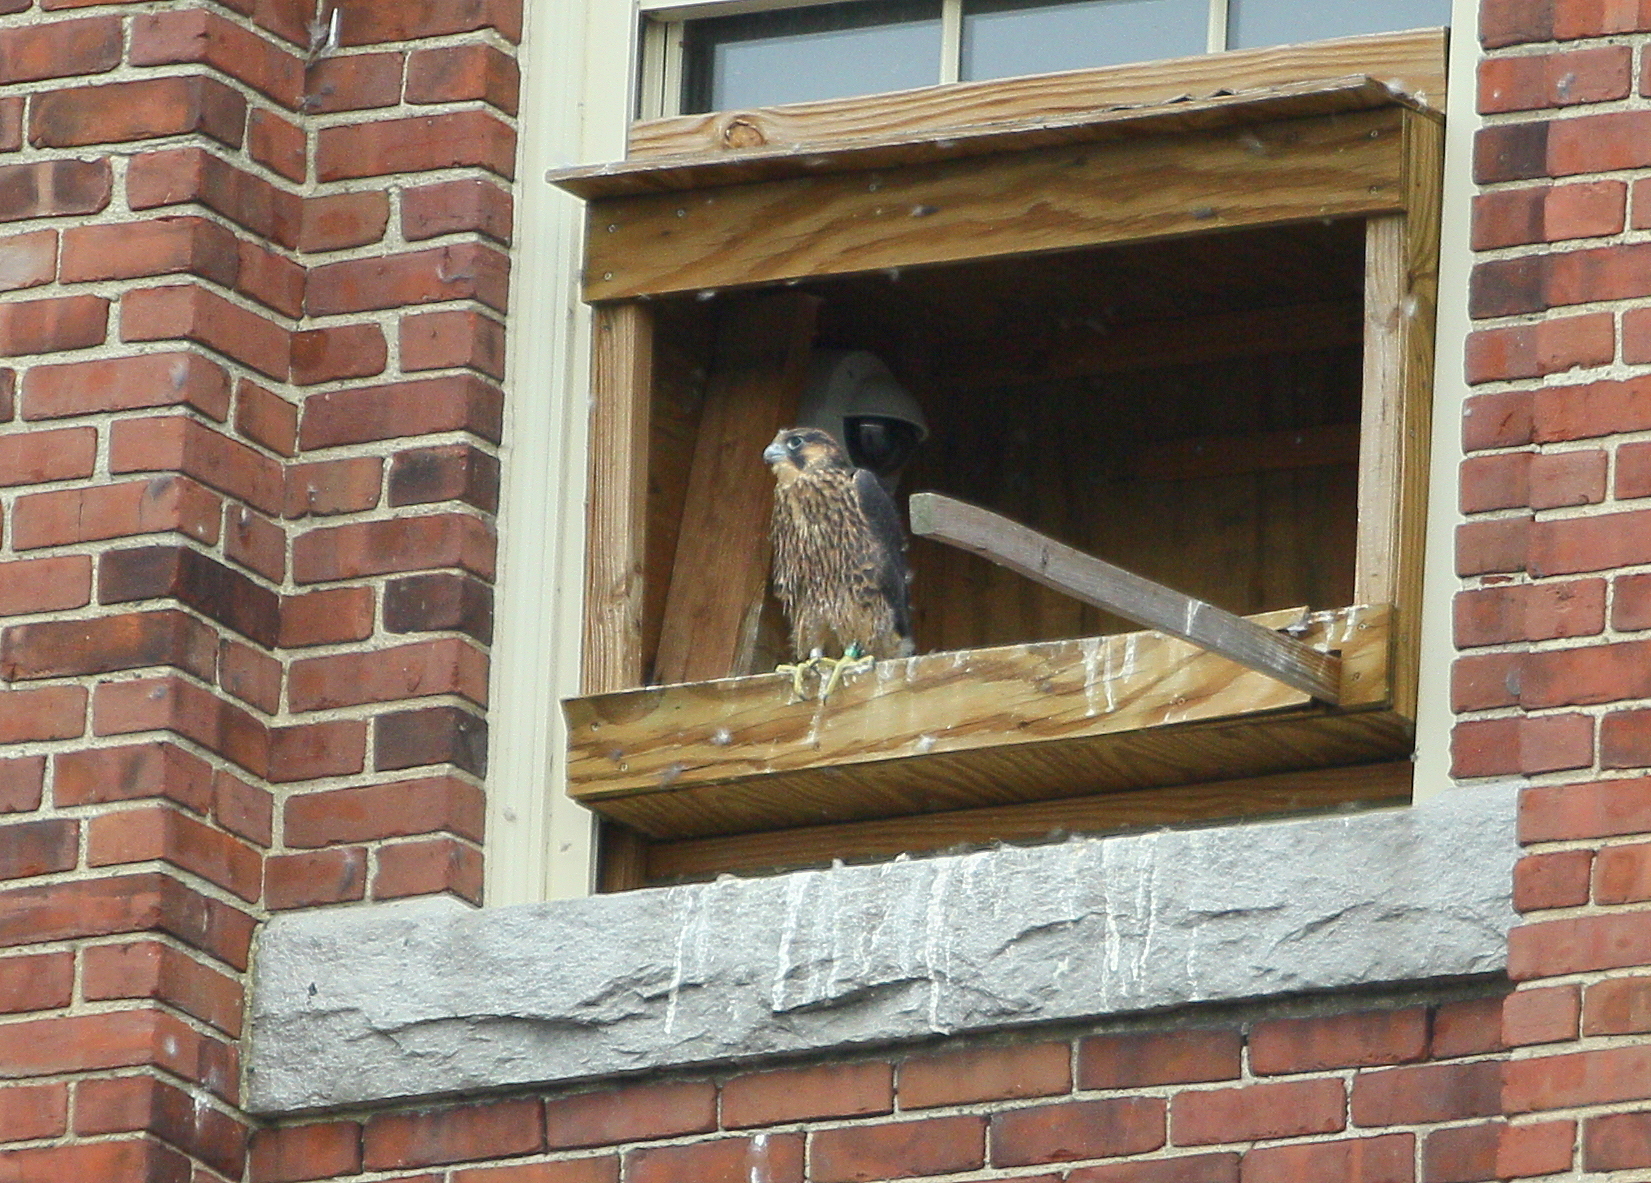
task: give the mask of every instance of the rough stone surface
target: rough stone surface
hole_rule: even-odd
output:
[[[257,956],[249,1070],[250,1108],[259,1112],[291,1111],[846,1047],[1279,994],[1490,973],[1505,968],[1513,860],[1515,789],[1454,789],[1414,808],[1128,836],[669,888],[476,912],[456,903],[410,902],[277,917],[264,930]]]

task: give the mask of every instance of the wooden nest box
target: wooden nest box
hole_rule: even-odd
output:
[[[1010,839],[1403,797],[1409,789],[1425,492],[1441,125],[1434,109],[1371,78],[1443,70],[1440,33],[1370,38],[1392,61],[1345,78],[1280,84],[1276,71],[1315,65],[1257,53],[1254,85],[1177,101],[1103,102],[1109,70],[1066,76],[1070,105],[1048,113],[1048,79],[950,88],[965,114],[925,112],[918,97],[886,96],[864,135],[809,142],[806,107],[739,117],[801,142],[737,151],[684,149],[717,131],[711,115],[638,137],[648,154],[554,178],[589,202],[586,287],[595,323],[584,695],[567,701],[569,793],[610,821],[609,886]],[[933,536],[912,540],[915,656],[846,680],[828,702],[791,702],[783,622],[765,593],[771,480],[759,452],[792,417],[811,348],[872,350],[922,403],[931,434],[900,486],[953,497],[1260,625],[1332,679],[1318,694],[1221,649],[1148,629]],[[1042,85],[1044,113],[1012,116],[1015,85]],[[978,91],[1012,115],[958,127]]]

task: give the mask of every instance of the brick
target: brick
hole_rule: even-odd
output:
[[[1525,924],[1510,932],[1508,976],[1518,981],[1592,970],[1651,965],[1651,928],[1638,913],[1590,916]]]
[[[1025,1045],[1017,1044],[911,1057],[899,1064],[898,1093],[901,1110],[1014,1098],[1039,1097],[1068,1093],[1072,1089],[1071,1046],[1067,1041]]]
[[[107,551],[100,555],[98,593],[101,604],[114,604],[150,599],[173,599],[263,645],[273,647],[278,637],[280,596],[211,557],[186,547],[174,545],[156,545]]]
[[[199,132],[235,149],[241,145],[247,104],[239,92],[213,78],[193,74],[52,91],[34,96],[30,108],[29,143],[36,147],[53,148],[127,142]]]
[[[459,242],[412,252],[326,263],[312,268],[307,281],[306,310],[313,316],[374,310],[461,299],[475,299],[503,313],[508,306],[509,259],[493,247],[476,242]]]
[[[1633,168],[1643,168],[1651,164],[1651,111],[1627,111],[1583,116],[1551,122],[1546,145],[1546,162],[1551,175],[1556,177]]]
[[[243,380],[237,389],[235,423],[236,429],[249,439],[283,456],[291,457],[296,454],[298,409],[293,403],[249,381]]]
[[[308,177],[307,135],[300,126],[265,108],[254,108],[249,115],[247,130],[247,151],[254,160],[291,181],[302,184]]]
[[[380,848],[372,888],[373,899],[380,900],[449,892],[478,906],[482,902],[483,866],[480,850],[450,838],[440,837],[422,841],[397,843]]]
[[[45,756],[23,756],[19,757],[0,757],[0,815],[19,812],[31,812],[38,809],[42,803],[45,771]]]
[[[502,381],[505,373],[505,328],[500,322],[470,310],[452,310],[404,316],[399,325],[399,354],[404,372],[450,368],[469,368]]]
[[[1092,1036],[1081,1040],[1078,1052],[1078,1087],[1084,1089],[1109,1089],[1235,1079],[1239,1076],[1242,1036],[1236,1028],[1198,1029],[1158,1033]]]
[[[1492,1061],[1416,1065],[1360,1074],[1354,1079],[1351,1106],[1352,1122],[1362,1127],[1431,1123],[1500,1114],[1501,1063]]]
[[[747,1183],[754,1178],[767,1183],[803,1183],[803,1138],[796,1134],[765,1134],[752,1138],[727,1138],[691,1144],[627,1150],[624,1155],[624,1177],[627,1183],[681,1183],[689,1179],[697,1183]],[[824,1183],[817,1173],[811,1177],[815,1183]]]
[[[454,637],[359,653],[348,653],[298,660],[290,666],[288,687],[289,709],[298,712],[441,694],[459,694],[482,706],[487,702],[487,657],[465,642]]]
[[[1630,1034],[1651,1031],[1651,976],[1631,975],[1612,978],[1589,985],[1584,994],[1581,1030],[1586,1035]]]
[[[1582,905],[1588,901],[1590,876],[1594,853],[1586,850],[1569,850],[1524,856],[1515,866],[1513,896],[1515,908],[1522,912]]]
[[[78,861],[80,825],[77,821],[62,819],[44,819],[9,823],[4,826],[5,843],[0,846],[0,879],[15,879],[74,869]]]
[[[518,109],[519,71],[514,59],[489,44],[473,43],[464,45],[413,51],[409,56],[407,66],[406,101],[415,104],[431,104],[475,100],[483,101],[507,114],[515,115]],[[1626,86],[1626,60],[1623,69]]]
[[[1599,578],[1530,585],[1490,587],[1459,593],[1455,603],[1455,633],[1457,644],[1463,648],[1525,640],[1547,640],[1596,635],[1604,628],[1605,582]]]
[[[1586,715],[1562,714],[1537,717],[1468,721],[1457,724],[1452,737],[1453,775],[1467,777],[1546,772],[1589,767],[1593,761],[1593,720]]]
[[[51,353],[101,345],[106,338],[109,301],[100,296],[77,295],[0,304],[0,356],[14,357],[32,354]]]
[[[461,501],[488,513],[495,512],[499,506],[500,468],[498,459],[467,444],[450,444],[399,452],[392,461],[388,484],[388,502],[393,506],[436,503],[450,500]]]
[[[135,210],[198,202],[254,233],[289,249],[297,246],[303,204],[302,199],[197,147],[181,147],[144,153],[132,158],[127,171],[127,203]]]
[[[1456,534],[1457,574],[1464,576],[1497,573],[1511,573],[1525,570],[1532,517],[1528,514],[1497,520],[1469,522],[1458,527]]]
[[[225,420],[229,406],[229,384],[226,370],[194,352],[160,352],[131,357],[34,366],[25,374],[22,385],[22,412],[24,419],[35,420],[144,408],[186,405],[217,421]]]
[[[497,1167],[465,1168],[452,1173],[453,1183],[619,1183],[619,1159],[617,1155],[586,1157],[556,1162],[545,1162]]]
[[[1637,5],[1634,0],[1575,0],[1571,4],[1554,4],[1552,14],[1554,38],[1562,41],[1620,32],[1643,31],[1651,24],[1651,13],[1643,6],[1643,0]]]
[[[1141,1153],[1161,1148],[1165,1142],[1165,1105],[1160,1098],[1120,1097],[1050,1104],[995,1113],[991,1118],[991,1153],[993,1166],[1016,1166]]]
[[[54,230],[41,230],[0,238],[0,291],[22,290],[50,283],[57,278],[58,237]]]
[[[1547,54],[1482,59],[1479,66],[1479,108],[1482,113],[1521,111],[1603,102],[1626,97],[1631,89],[1631,52],[1627,46],[1602,46]]]
[[[295,1183],[300,1180],[321,1179],[357,1173],[361,1168],[360,1125],[354,1122],[327,1121],[302,1125],[259,1129],[252,1133],[249,1147],[248,1176],[252,1183]]]
[[[0,437],[0,486],[35,485],[90,476],[96,459],[96,431],[89,426],[8,434]]]
[[[410,188],[403,191],[401,203],[402,236],[410,242],[452,233],[479,232],[507,246],[512,240],[513,200],[510,192],[482,179],[463,179]]]
[[[1620,500],[1651,495],[1651,445],[1644,443],[1628,443],[1617,448],[1617,466],[1614,495]]]
[[[240,1174],[244,1162],[247,1132],[240,1120],[204,1103],[169,1083],[143,1075],[81,1081],[76,1090],[76,1132],[84,1135],[147,1130],[227,1175]]]
[[[1600,721],[1600,766],[1606,769],[1627,769],[1643,767],[1651,763],[1651,710],[1614,711]]]
[[[438,706],[383,714],[375,720],[375,768],[380,771],[405,769],[424,765],[451,764],[478,777],[485,776],[487,761],[487,728],[484,720],[456,707]]]
[[[305,201],[299,243],[301,250],[310,253],[359,247],[380,241],[384,237],[389,215],[389,199],[382,190],[370,190],[312,197]]]
[[[283,600],[279,644],[285,648],[363,640],[372,635],[374,619],[373,589],[365,587],[343,587],[290,596]]]
[[[248,901],[255,902],[260,896],[261,862],[257,851],[238,839],[168,807],[155,805],[95,816],[89,820],[87,862],[92,867],[161,860],[198,875]]]
[[[347,459],[319,461],[289,466],[286,473],[284,516],[290,519],[358,512],[377,507],[384,485],[382,460],[377,457],[352,457]]]
[[[468,166],[484,168],[507,181],[514,178],[515,132],[498,118],[481,111],[459,111],[450,113],[323,128],[317,135],[316,163],[317,179],[323,182],[365,177],[408,174]]]
[[[444,572],[419,575],[393,580],[386,584],[384,596],[384,626],[386,631],[397,634],[453,630],[463,632],[484,644],[491,643],[493,622],[493,591],[486,583],[464,575]]]
[[[522,0],[365,0],[355,10],[351,27],[342,31],[344,45],[365,45],[404,41],[493,28],[512,43],[520,40],[522,27]]]
[[[365,850],[359,846],[287,855],[272,855],[266,860],[264,890],[266,907],[272,911],[311,907],[339,902],[358,901],[365,899],[367,859]]]
[[[488,579],[493,573],[495,541],[490,528],[477,518],[456,512],[311,529],[293,543],[293,579],[300,584],[339,580],[431,568],[462,568]]]
[[[1583,1132],[1583,1168],[1588,1171],[1626,1170],[1651,1165],[1651,1112],[1602,1115],[1585,1121]]]
[[[1547,188],[1524,188],[1479,194],[1473,198],[1471,244],[1476,251],[1542,242],[1546,238],[1545,216]]]
[[[1414,1134],[1403,1133],[1293,1145],[1254,1148],[1244,1155],[1243,1183],[1300,1183],[1305,1180],[1334,1180],[1338,1183],[1411,1183],[1414,1179]]]
[[[0,646],[0,675],[11,681],[100,673],[167,665],[191,673],[205,681],[212,681],[216,664],[216,637],[211,629],[186,613],[169,609],[74,621],[45,621],[9,627]]]
[[[1503,1025],[1503,1043],[1509,1047],[1515,1047],[1576,1040],[1579,1026],[1580,994],[1575,985],[1514,991],[1504,1002]]]
[[[1171,1139],[1176,1146],[1187,1146],[1340,1131],[1345,1125],[1345,1093],[1341,1080],[1315,1080],[1298,1082],[1255,1084],[1243,1087],[1198,1091],[1184,1091],[1172,1098],[1170,1114]]]
[[[132,1010],[31,1020],[8,1025],[8,1040],[0,1045],[0,1067],[17,1078],[153,1064],[192,1081],[229,1100],[234,1100],[235,1052],[226,1044],[198,1033],[175,1016],[152,1010]]]
[[[546,1145],[553,1150],[607,1145],[711,1132],[717,1128],[717,1092],[713,1083],[701,1081],[642,1085],[570,1095],[545,1101]]]
[[[323,846],[445,832],[480,843],[485,821],[485,801],[481,789],[448,774],[378,785],[364,785],[358,789],[337,789],[296,795],[287,799],[286,816],[282,833],[287,846]]]
[[[366,723],[355,720],[339,720],[273,728],[269,731],[269,763],[267,775],[270,780],[283,783],[362,772],[365,759]]]
[[[120,735],[153,730],[169,730],[230,759],[258,775],[267,773],[269,765],[269,739],[266,729],[252,717],[219,696],[173,675],[99,684],[94,697],[93,728],[97,735]]]
[[[214,776],[211,816],[220,826],[262,847],[268,847],[272,841],[273,801],[268,790],[252,786],[226,771],[220,770]]]
[[[1524,180],[1545,176],[1548,165],[1549,124],[1545,122],[1524,122],[1483,128],[1475,135],[1473,151],[1473,177],[1478,183],[1485,184],[1503,181]]]
[[[270,714],[279,711],[283,669],[280,662],[257,650],[226,638],[219,644],[218,680],[220,688],[235,698]]]
[[[305,72],[303,60],[268,40],[204,9],[142,13],[132,20],[130,59],[133,65],[165,65],[189,62],[202,62],[251,86],[289,109],[297,107],[302,94]]]
[[[45,217],[95,213],[108,206],[112,191],[112,176],[107,158],[89,161],[60,159],[33,163],[0,166],[0,222]]]
[[[87,692],[82,686],[54,686],[37,689],[14,689],[0,696],[0,744],[23,743],[38,740],[68,739],[80,736],[84,733]]]
[[[322,113],[391,107],[400,103],[403,86],[403,55],[398,52],[330,56],[319,60],[313,66],[304,101],[306,111]]]
[[[238,981],[179,950],[154,940],[144,940],[91,946],[84,948],[82,991],[88,1002],[133,998],[150,998],[163,1001],[221,1030],[230,1038],[239,1038],[242,1027],[243,993]]]
[[[887,1063],[865,1063],[789,1069],[737,1076],[723,1085],[721,1107],[722,1123],[725,1128],[739,1128],[826,1117],[848,1117],[890,1113],[893,1109],[893,1067]]]
[[[254,926],[252,919],[242,912],[192,890],[172,876],[151,873],[106,876],[97,880],[19,888],[0,892],[0,947],[92,936],[101,937],[130,932],[164,932],[238,970],[245,970]]]
[[[297,318],[301,316],[305,275],[304,268],[282,255],[259,244],[242,240],[237,243],[237,278],[234,290],[286,317]]]
[[[1634,1045],[1507,1062],[1501,1100],[1509,1115],[1651,1098],[1651,1045]]]
[[[1240,1183],[1240,1154],[1233,1152],[1183,1155],[1168,1159],[1150,1160],[1135,1160],[1124,1163],[1083,1167],[1072,1170],[1064,1176],[1066,1183]],[[1029,1178],[1026,1183],[1054,1183],[1055,1176]]]
[[[16,414],[15,381],[16,371],[10,368],[0,367],[0,422],[10,422]]]
[[[1500,380],[1531,378],[1608,364],[1615,356],[1615,325],[1612,313],[1604,312],[1548,318],[1537,324],[1478,330],[1469,335],[1467,350],[1467,377],[1471,384]]]
[[[273,582],[282,582],[286,571],[287,534],[280,526],[244,505],[227,506],[224,532],[226,553],[230,559]]]
[[[110,434],[109,470],[116,474],[147,471],[180,472],[269,513],[280,513],[283,497],[281,465],[249,447],[197,421],[182,417],[128,419],[114,424]]]
[[[1600,850],[1594,863],[1593,894],[1596,903],[1617,904],[1642,901],[1651,898],[1651,843],[1638,843],[1630,845],[1609,846]]]
[[[1621,328],[1622,346],[1622,360],[1628,364],[1641,365],[1651,362],[1651,309],[1637,308],[1624,311]]]
[[[1575,1122],[1566,1120],[1516,1126],[1510,1125],[1501,1127],[1495,1171],[1496,1177],[1519,1178],[1569,1172],[1572,1167],[1575,1141]]]
[[[369,1171],[414,1166],[421,1166],[532,1153],[544,1149],[542,1106],[538,1099],[515,1099],[439,1110],[375,1115],[366,1122],[363,1134],[363,1166]]]
[[[74,993],[74,953],[65,951],[43,954],[15,956],[0,958],[0,1013],[15,1013],[63,1008],[69,1005]],[[17,1095],[0,1090],[0,1104]],[[0,1112],[0,1127],[5,1124],[5,1116]],[[8,828],[4,831],[9,841],[12,831]]]
[[[369,377],[382,373],[387,365],[387,347],[382,330],[376,324],[363,323],[303,331],[293,334],[291,341],[292,381],[301,386],[349,378]]]
[[[23,140],[22,136],[24,107],[22,95],[0,97],[0,151],[10,152],[20,150]],[[16,4],[20,0],[6,0],[6,2]]]
[[[202,344],[277,380],[286,379],[289,367],[290,336],[284,328],[207,290],[190,284],[125,292],[121,300],[121,337],[124,342],[183,339]]]
[[[102,16],[89,18],[61,20],[0,30],[0,84],[26,82],[107,72],[119,64],[122,44],[120,19]]]
[[[1537,510],[1597,503],[1605,498],[1607,455],[1601,450],[1559,452],[1533,455],[1530,470],[1530,506]]]
[[[1651,657],[1651,640],[1536,652],[1527,656],[1523,665],[1520,702],[1531,708],[1606,702],[1651,696],[1651,671],[1641,668]]]
[[[64,281],[88,281],[185,273],[206,278],[227,288],[234,288],[238,271],[236,237],[223,226],[196,216],[169,216],[147,221],[67,228],[64,232],[61,270]]]
[[[1589,237],[1601,237],[1620,233],[1624,227],[1627,189],[1623,182],[1609,180],[1558,185],[1547,190],[1543,206],[1543,237],[1550,242]]]
[[[63,1082],[0,1088],[0,1143],[59,1137],[67,1131],[68,1087]]]
[[[1525,843],[1602,837],[1651,831],[1651,780],[1635,778],[1549,787],[1526,788],[1521,795],[1519,825],[1520,840]]]
[[[91,560],[87,555],[74,555],[0,562],[0,616],[21,616],[35,613],[66,610],[83,607],[90,601],[91,583]]]
[[[1258,1076],[1348,1067],[1399,1063],[1424,1058],[1428,1049],[1428,1015],[1423,1006],[1391,1011],[1374,1011],[1357,1014],[1257,1022],[1250,1032],[1250,1066]]]
[[[1533,431],[1537,439],[1544,442],[1588,438],[1651,427],[1651,379],[1631,379],[1623,381],[1605,381],[1547,388],[1535,392],[1532,405]]]
[[[810,1151],[810,1179],[825,1183],[844,1183],[935,1175],[978,1169],[983,1165],[986,1118],[975,1115],[961,1115],[890,1124],[814,1131]]]
[[[1499,260],[1481,260],[1473,268],[1470,280],[1470,315],[1476,319],[1503,317],[1544,310],[1548,305],[1545,294],[1546,256],[1531,255]]]
[[[143,1180],[147,1183],[188,1183],[191,1168],[189,1162],[174,1151],[154,1141],[133,1139],[60,1146],[12,1149],[7,1152],[7,1168],[17,1180],[77,1179],[118,1180]]]
[[[312,395],[305,400],[300,444],[306,450],[463,430],[491,443],[501,442],[503,399],[498,388],[474,376],[457,375]]]

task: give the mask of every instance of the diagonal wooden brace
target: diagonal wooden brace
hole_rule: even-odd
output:
[[[1340,701],[1341,659],[1200,600],[1076,550],[991,511],[934,493],[917,493],[909,497],[911,532],[971,552],[1071,597],[1191,643],[1257,671],[1332,705]]]

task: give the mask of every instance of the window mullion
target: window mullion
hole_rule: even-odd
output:
[[[1209,0],[1209,18],[1207,38],[1207,51],[1211,53],[1219,53],[1227,50],[1228,28],[1228,0]]]
[[[945,84],[958,81],[961,75],[961,54],[963,15],[962,10],[963,0],[943,0],[941,33],[942,41],[939,83]]]

